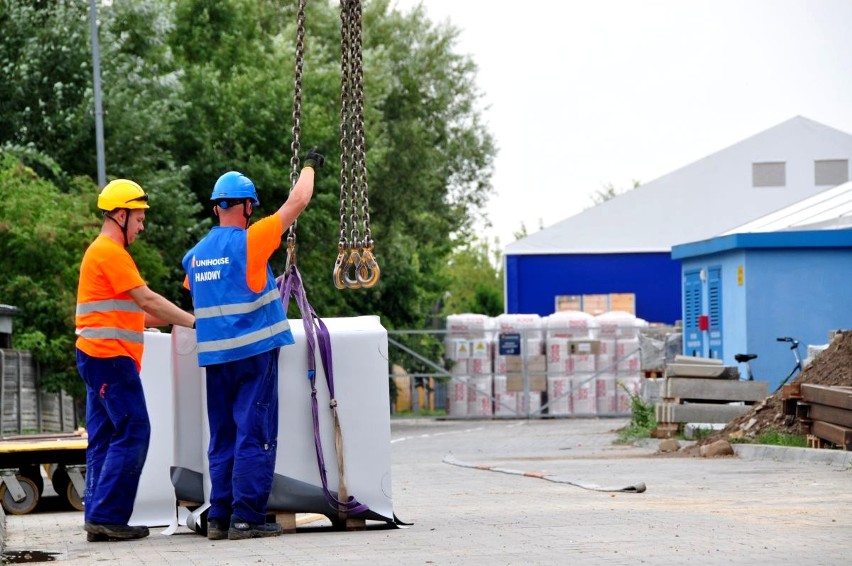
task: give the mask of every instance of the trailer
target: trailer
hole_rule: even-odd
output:
[[[0,438],[0,503],[6,513],[17,515],[30,513],[37,505],[43,493],[45,476],[59,496],[74,509],[83,511],[82,495],[85,491],[85,473],[87,438],[82,434],[74,432],[12,436]]]

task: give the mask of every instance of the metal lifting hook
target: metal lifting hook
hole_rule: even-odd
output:
[[[362,262],[360,254],[353,247],[349,254],[343,274],[343,278],[346,288],[357,289],[361,287],[358,277],[362,266]]]
[[[287,237],[287,254],[285,268],[285,273],[289,271],[291,266],[296,266],[296,252],[295,239],[292,235]]]
[[[380,275],[380,268],[372,252],[372,246],[363,246],[361,256],[361,268],[357,271],[356,276],[362,288],[368,288],[373,286],[379,281]]]

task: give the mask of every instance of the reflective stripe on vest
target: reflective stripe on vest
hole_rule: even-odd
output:
[[[215,306],[199,308],[194,310],[195,317],[198,319],[241,314],[245,314],[253,312],[272,302],[280,300],[280,293],[277,288],[269,291],[253,302]]]
[[[121,311],[124,312],[144,312],[133,300],[119,300],[111,299],[77,304],[76,311],[77,316],[99,312]]]
[[[144,344],[144,333],[116,328],[104,327],[86,327],[88,328],[77,329],[75,334],[87,339],[115,339],[135,343]]]
[[[275,336],[280,333],[290,329],[289,320],[283,320],[283,321],[257,331],[234,338],[199,342],[198,349],[199,353],[231,349],[237,348],[258,342]],[[278,291],[274,292],[279,296]]]

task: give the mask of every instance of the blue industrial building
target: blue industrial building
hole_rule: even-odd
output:
[[[719,237],[672,247],[672,258],[682,263],[682,301],[684,329],[684,354],[723,359],[726,365],[735,365],[735,355],[749,353],[759,356],[751,364],[756,380],[768,381],[773,391],[795,365],[788,343],[777,342],[778,337],[791,337],[801,341],[800,352],[809,344],[827,344],[829,331],[852,328],[852,183],[846,183],[751,222]]]
[[[505,312],[547,315],[555,312],[558,297],[615,293],[635,294],[635,315],[650,322],[671,323],[682,319],[680,256],[672,257],[672,246],[711,239],[768,214],[849,181],[849,161],[852,157],[852,135],[798,116],[747,139],[506,246],[504,250],[505,286]]]
[[[736,365],[734,356],[739,353],[750,353],[759,355],[751,364],[755,379],[769,382],[772,391],[792,369],[794,361],[787,344],[776,341],[780,337],[794,337],[803,345],[827,343],[829,330],[852,328],[852,229],[839,230],[774,232],[727,235],[706,241],[674,246],[671,257],[681,260],[683,273],[684,354],[724,359],[725,365]],[[702,314],[708,317],[707,330],[699,329],[699,318]]]

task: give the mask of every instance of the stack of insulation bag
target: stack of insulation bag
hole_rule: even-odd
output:
[[[623,416],[631,413],[631,397],[639,394],[641,382],[641,356],[639,346],[639,333],[648,323],[627,312],[613,311],[596,316],[578,311],[561,311],[545,317],[534,314],[504,314],[494,318],[476,314],[450,315],[447,319],[446,356],[449,361],[451,377],[447,390],[447,415],[453,417],[524,417],[532,415],[570,416]],[[520,335],[520,356],[499,355],[498,344],[501,333]]]

